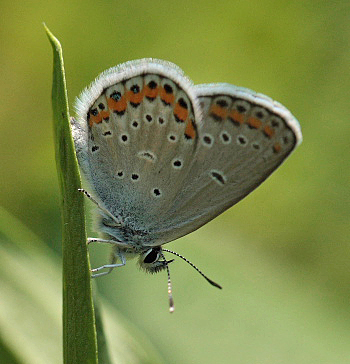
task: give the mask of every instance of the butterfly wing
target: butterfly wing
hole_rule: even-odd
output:
[[[93,189],[94,197],[124,225],[133,231],[139,231],[148,236],[147,240],[157,240],[151,235],[160,228],[158,222],[164,209],[171,205],[188,175],[198,138],[194,120],[200,118],[198,112],[200,108],[196,100],[192,83],[185,77],[180,69],[173,64],[157,60],[145,59],[137,61],[132,61],[105,72],[88,88],[82,93],[77,103],[77,118],[72,125],[78,159],[85,176]]]
[[[130,236],[121,238],[133,239],[135,233],[144,236],[144,245],[159,245],[182,236],[198,228],[240,200],[254,189],[280,165],[302,139],[298,122],[283,106],[262,95],[227,84],[219,84],[194,86],[176,65],[158,60],[144,59],[126,63],[105,72],[82,93],[77,104],[77,119],[71,122],[79,163],[94,192],[94,197],[121,222],[125,230],[130,229]]]
[[[158,234],[166,240],[172,240],[184,235],[200,227],[239,201],[263,182],[287,157],[300,142],[302,138],[299,123],[285,107],[265,96],[246,89],[227,84],[195,85],[196,96],[200,104],[202,117],[197,124],[198,136],[198,144],[194,154],[188,174],[168,211],[164,211]]]

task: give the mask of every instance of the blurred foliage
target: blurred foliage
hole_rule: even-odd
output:
[[[3,261],[0,266],[1,286],[0,326],[2,340],[0,340],[0,362],[4,364],[20,363],[33,364],[62,363],[62,310],[61,297],[62,287],[59,261],[52,251],[15,218],[0,208],[0,231],[2,232],[0,240],[0,253]],[[99,300],[98,306],[102,316],[106,321],[105,328],[109,350],[114,363],[129,364],[157,364],[162,362],[158,355],[147,339],[130,324],[120,317],[114,308],[103,300]],[[14,233],[9,233],[10,227],[15,229]],[[101,320],[98,313],[97,320]]]
[[[0,69],[2,110],[0,127],[1,177],[0,204],[43,240],[50,249],[42,256],[17,224],[7,226],[6,239],[1,239],[2,265],[0,272],[0,313],[6,304],[5,295],[11,302],[24,288],[34,280],[46,301],[55,303],[53,314],[57,321],[52,330],[57,342],[54,351],[60,353],[59,313],[61,288],[54,294],[50,286],[50,264],[42,268],[35,258],[32,262],[10,253],[15,242],[25,244],[30,252],[45,260],[53,252],[59,257],[61,237],[57,179],[55,169],[50,100],[52,63],[50,50],[41,23],[45,22],[60,39],[64,48],[69,99],[72,104],[76,95],[100,72],[109,67],[131,59],[154,57],[177,63],[195,83],[228,82],[264,93],[286,105],[300,121],[305,141],[283,166],[249,197],[198,231],[171,244],[171,248],[185,255],[225,289],[221,292],[213,289],[189,267],[178,260],[171,266],[176,311],[173,316],[167,313],[166,275],[148,276],[138,272],[133,263],[97,281],[99,290],[113,308],[144,332],[169,364],[181,362],[260,364],[269,363],[348,363],[350,355],[350,288],[349,260],[350,182],[349,156],[350,124],[346,113],[350,86],[349,60],[350,56],[350,4],[347,0],[294,2],[272,0],[224,1],[171,1],[165,0],[121,2],[115,1],[40,1],[16,2],[3,0],[0,5],[1,22],[0,37]],[[17,333],[32,321],[29,316],[10,310],[0,324],[0,344],[8,345],[10,327]],[[108,247],[91,247],[92,266],[106,262]],[[26,346],[18,339],[16,349],[25,353]],[[36,341],[45,339],[45,331],[38,329]],[[0,353],[12,357],[6,346]],[[12,286],[8,286],[9,279],[17,280]],[[33,268],[34,277],[26,275]]]

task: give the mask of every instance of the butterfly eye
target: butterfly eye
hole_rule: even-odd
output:
[[[157,261],[159,257],[159,250],[152,249],[147,252],[146,253],[145,257],[143,261],[144,263],[149,264],[153,263]]]

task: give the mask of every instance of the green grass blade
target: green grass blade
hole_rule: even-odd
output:
[[[83,203],[83,195],[77,191],[81,186],[80,177],[69,124],[69,112],[63,60],[62,49],[59,42],[45,25],[47,34],[53,49],[53,75],[52,100],[56,162],[61,193],[60,199],[62,219],[63,241],[63,351],[64,363],[69,364],[97,363],[97,345],[93,304],[92,300],[90,270],[86,242],[85,221]]]

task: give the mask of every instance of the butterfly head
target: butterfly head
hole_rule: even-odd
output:
[[[153,247],[155,248],[150,248],[140,254],[139,260],[139,264],[140,266],[145,272],[154,274],[166,269],[168,264],[174,261],[173,259],[167,261],[162,253],[162,251],[160,247]]]

